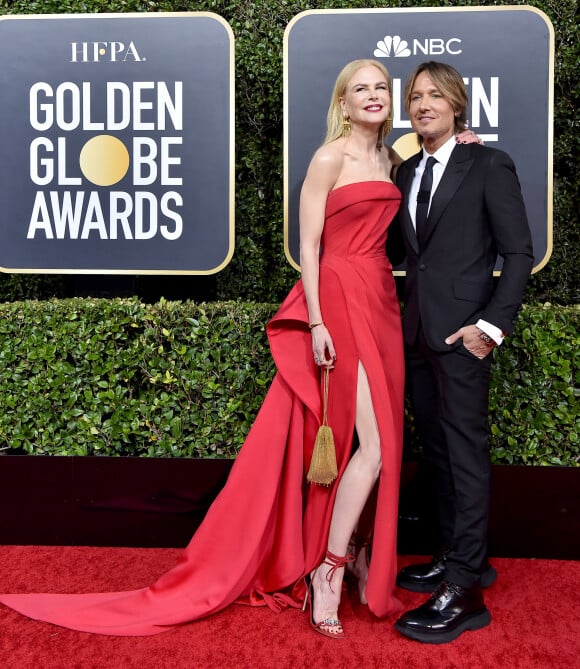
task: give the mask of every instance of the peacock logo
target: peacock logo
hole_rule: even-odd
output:
[[[399,35],[391,36],[387,35],[382,39],[377,42],[377,47],[374,52],[374,57],[407,57],[411,55],[411,51],[406,40],[402,39]]]

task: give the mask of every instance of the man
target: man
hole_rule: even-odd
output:
[[[397,581],[401,587],[434,594],[421,606],[403,615],[394,625],[403,635],[427,643],[447,643],[465,631],[485,627],[491,619],[480,588],[495,581],[495,571],[486,561],[486,543],[489,501],[490,465],[488,445],[488,396],[492,351],[513,329],[533,260],[532,243],[514,162],[504,152],[477,144],[456,144],[455,135],[466,127],[467,95],[461,75],[448,64],[430,62],[420,65],[409,78],[405,91],[405,107],[422,144],[422,151],[399,166],[396,182],[404,197],[398,219],[407,258],[405,289],[404,333],[408,381],[417,428],[422,439],[426,461],[432,474],[443,547],[428,565],[413,565],[400,571]],[[493,271],[498,253],[503,259],[501,278],[494,284]]]

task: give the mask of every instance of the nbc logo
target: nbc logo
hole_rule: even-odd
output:
[[[377,42],[377,47],[374,52],[374,57],[407,57],[411,55],[411,51],[408,47],[408,43],[406,40],[402,40],[400,36],[396,35],[394,36],[385,36],[384,39]]]
[[[416,55],[420,53],[424,55],[441,55],[445,53],[452,55],[456,55],[462,53],[461,44],[461,40],[457,38],[451,38],[447,40],[440,38],[427,38],[423,40],[413,39],[409,42],[398,35],[391,36],[387,35],[376,43],[376,48],[373,55],[380,58],[399,57],[408,57],[412,55]]]

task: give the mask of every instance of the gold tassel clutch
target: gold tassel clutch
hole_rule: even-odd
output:
[[[322,485],[329,485],[336,479],[338,474],[334,439],[332,429],[329,427],[327,413],[330,369],[326,365],[324,373],[323,420],[317,432],[307,479],[310,483],[314,483]]]

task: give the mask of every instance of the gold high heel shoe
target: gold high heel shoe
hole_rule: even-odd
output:
[[[317,623],[314,619],[314,601],[313,576],[319,567],[305,577],[306,590],[303,608],[304,612],[309,602],[310,604],[310,623],[313,629],[323,635],[330,638],[344,638],[344,634],[340,620],[337,618],[327,618]],[[343,557],[337,556],[328,550],[322,564],[330,565],[331,569],[326,573],[326,579],[332,592],[330,584],[333,575],[336,570],[343,567],[354,560],[354,555],[348,554]],[[328,628],[339,628],[338,632],[333,632]]]

